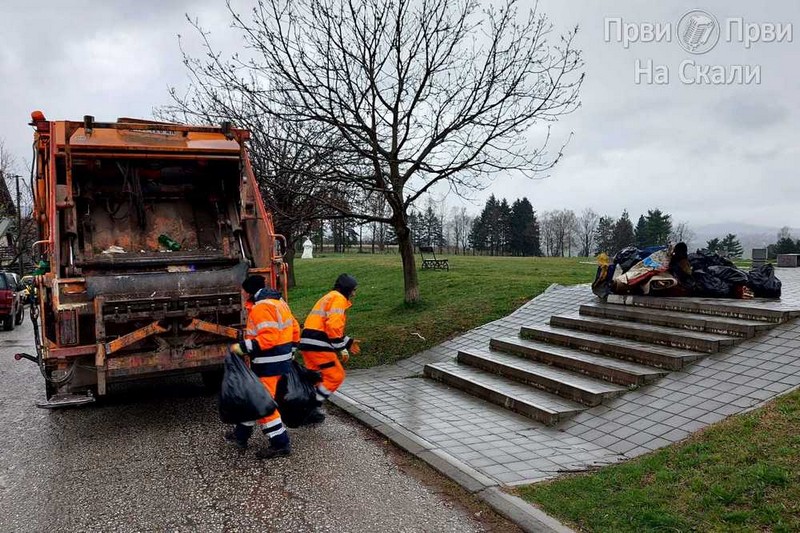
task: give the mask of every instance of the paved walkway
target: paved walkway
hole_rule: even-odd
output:
[[[520,326],[545,323],[553,314],[575,311],[580,304],[595,300],[588,286],[554,287],[505,318],[492,322],[394,365],[350,372],[348,379],[333,401],[477,493],[491,486],[523,484],[542,480],[564,472],[577,471],[634,457],[685,438],[689,434],[733,414],[739,413],[800,385],[800,320],[796,319],[720,353],[709,356],[680,371],[582,413],[556,427],[549,427],[422,376],[425,363],[453,360],[459,349],[487,349],[490,336],[518,335]],[[777,269],[777,276],[783,281],[783,299],[763,305],[800,310],[800,269]]]

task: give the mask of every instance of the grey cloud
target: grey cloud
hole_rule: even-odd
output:
[[[722,100],[715,109],[722,123],[734,131],[747,131],[763,129],[786,120],[791,115],[791,110],[780,102],[776,95],[754,93],[747,95],[740,95]]]

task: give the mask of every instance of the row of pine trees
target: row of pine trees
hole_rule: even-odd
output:
[[[633,245],[643,248],[665,244],[669,242],[691,241],[692,233],[685,223],[674,223],[670,214],[657,209],[651,209],[639,216],[635,225],[626,209],[619,218],[599,215],[589,208],[578,214],[568,209],[548,211],[537,214],[529,200],[524,197],[510,202],[491,195],[477,216],[468,215],[465,208],[453,208],[447,217],[441,206],[431,201],[424,210],[409,212],[408,221],[415,246],[429,246],[452,253],[467,253],[498,256],[592,256],[605,252],[612,256],[621,249]],[[337,220],[332,227],[334,250],[340,251],[355,244],[363,251],[364,227],[355,225],[346,220]],[[718,252],[732,258],[742,257],[743,249],[735,235],[729,234],[724,237],[710,240],[705,247],[712,252]],[[382,250],[384,245],[396,245],[396,239],[390,227],[373,225],[366,239],[373,249]]]

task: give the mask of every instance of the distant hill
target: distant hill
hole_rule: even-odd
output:
[[[691,242],[692,248],[703,248],[707,241],[714,238],[722,238],[729,233],[735,234],[739,240],[744,250],[744,258],[750,258],[752,248],[762,248],[777,241],[777,237],[780,227],[763,226],[738,222],[727,222],[702,225],[691,228],[697,236]],[[793,238],[800,238],[800,229],[794,228],[790,230]]]

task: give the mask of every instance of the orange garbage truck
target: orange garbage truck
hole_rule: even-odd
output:
[[[246,318],[241,283],[251,273],[265,276],[268,286],[286,292],[286,271],[281,252],[282,237],[275,232],[271,215],[266,209],[248,157],[247,143],[249,132],[224,123],[218,127],[203,127],[130,119],[101,123],[86,115],[82,121],[49,121],[39,111],[33,113],[35,164],[32,185],[39,236],[33,251],[40,264],[35,281],[36,300],[31,306],[36,354],[16,354],[16,359],[30,359],[38,364],[45,382],[46,400],[39,407],[84,404],[106,394],[113,383],[177,373],[200,372],[209,386],[221,379],[222,362],[230,343],[237,341]]]

